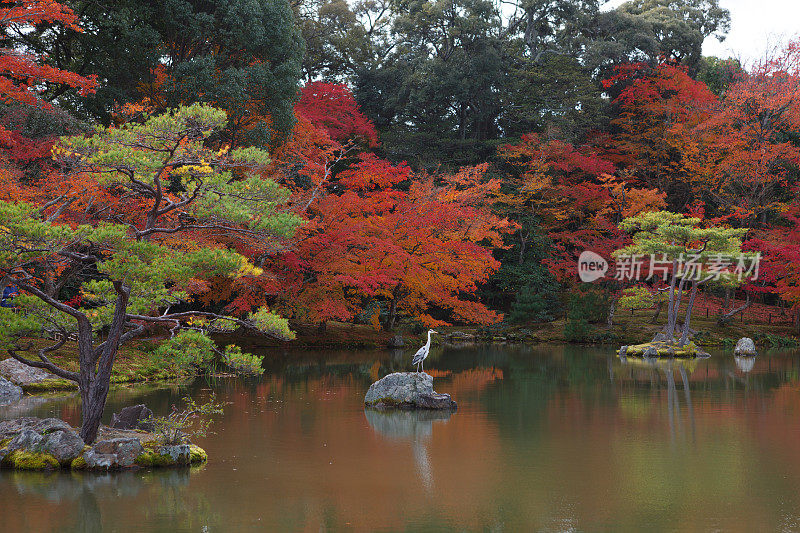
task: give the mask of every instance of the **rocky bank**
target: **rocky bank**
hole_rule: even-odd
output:
[[[0,422],[0,467],[24,470],[49,470],[62,469],[103,471],[145,467],[189,466],[206,462],[207,454],[203,449],[193,444],[166,445],[160,442],[157,435],[141,430],[125,430],[102,426],[93,445],[86,445],[77,432],[64,421],[54,418],[24,417]]]

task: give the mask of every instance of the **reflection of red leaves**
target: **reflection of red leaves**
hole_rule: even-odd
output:
[[[452,391],[453,395],[457,397],[464,394],[483,390],[495,381],[502,380],[504,375],[502,369],[494,368],[478,368],[466,370],[453,374],[451,379],[448,384],[448,390]]]
[[[450,376],[453,373],[449,370],[445,370],[429,369],[424,371],[434,378],[441,378]]]

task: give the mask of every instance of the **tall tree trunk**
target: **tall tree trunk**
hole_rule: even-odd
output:
[[[613,325],[613,321],[615,314],[615,302],[612,302],[610,305],[608,314],[607,319],[607,325],[610,329]]]
[[[109,388],[108,381],[104,384],[97,380],[90,384],[86,385],[81,384],[82,416],[82,420],[80,434],[85,443],[90,444],[95,441],[103,414]]]
[[[397,310],[397,302],[399,298],[400,294],[400,285],[396,285],[392,292],[392,299],[390,303],[389,310],[385,326],[385,331],[392,331],[395,325]]]
[[[106,340],[95,349],[92,345],[90,328],[86,339],[86,331],[78,331],[83,334],[84,338],[79,340],[80,374],[79,386],[82,400],[82,422],[79,436],[89,445],[95,441],[104,410],[110,385],[111,372],[125,327],[127,307],[130,295],[130,288],[120,282],[114,282],[114,287],[117,293],[113,317]]]
[[[670,291],[672,300],[674,299],[672,310],[668,319],[668,326],[666,334],[667,342],[672,343],[674,342],[674,335],[677,324],[677,318],[685,284],[685,278],[681,278],[678,284],[677,293],[673,298],[672,294],[675,290],[671,287]]]
[[[684,346],[687,342],[689,333],[690,325],[690,320],[693,307],[699,283],[697,279],[692,282],[692,287],[689,300],[687,305],[681,338],[678,346]]]
[[[675,295],[675,290],[677,278],[677,260],[674,258],[672,265],[672,274],[671,278],[668,298],[667,325],[665,333],[667,333],[667,338],[670,340],[674,331],[674,326],[673,319],[674,321]]]

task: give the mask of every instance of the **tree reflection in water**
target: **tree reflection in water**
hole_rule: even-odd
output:
[[[623,365],[651,369],[651,381],[660,383],[662,374],[665,378],[667,387],[667,403],[668,417],[671,441],[675,442],[677,435],[683,431],[682,426],[680,402],[675,379],[676,371],[681,379],[690,430],[690,439],[692,443],[696,442],[696,429],[694,413],[688,376],[695,370],[697,363],[701,358],[689,359],[630,358],[620,355],[620,360]],[[613,382],[612,365],[609,364],[609,370]]]
[[[109,529],[108,524],[104,525],[102,508],[110,505],[134,508],[144,502],[148,502],[151,524],[161,524],[165,529],[178,524],[190,528],[204,527],[218,523],[208,504],[198,500],[198,495],[187,491],[191,473],[204,467],[194,467],[190,469],[173,469],[155,472],[143,471],[113,472],[105,474],[86,472],[3,472],[0,476],[0,486],[7,483],[13,485],[19,495],[28,498],[42,498],[64,511],[53,530],[60,532],[101,532]]]
[[[392,441],[410,442],[413,456],[422,484],[429,493],[434,488],[433,472],[427,446],[432,435],[434,422],[441,422],[446,423],[452,415],[452,411],[426,410],[382,410],[366,408],[365,415],[370,427],[378,434]]]

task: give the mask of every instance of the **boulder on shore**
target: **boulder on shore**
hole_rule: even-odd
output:
[[[741,356],[753,356],[757,355],[756,347],[754,341],[750,338],[745,337],[739,339],[736,344],[734,351],[734,355]]]
[[[144,449],[139,440],[135,438],[119,438],[96,442],[92,448],[85,453],[83,457],[88,467],[99,469],[115,469],[128,467],[133,465],[138,456],[144,453]]]
[[[17,386],[24,387],[28,385],[35,384],[48,380],[54,380],[58,379],[56,376],[44,370],[29,366],[13,358],[8,358],[0,362],[0,375]]]
[[[400,372],[389,374],[371,385],[365,397],[365,405],[369,407],[384,408],[425,409],[457,409],[457,404],[451,399],[449,394],[438,394],[433,389],[433,377],[423,372]]]
[[[66,431],[72,431],[71,426],[60,419],[52,418],[41,419],[36,417],[21,417],[21,418],[6,420],[0,422],[0,441],[7,438],[15,436],[28,428],[42,435],[61,430]]]

